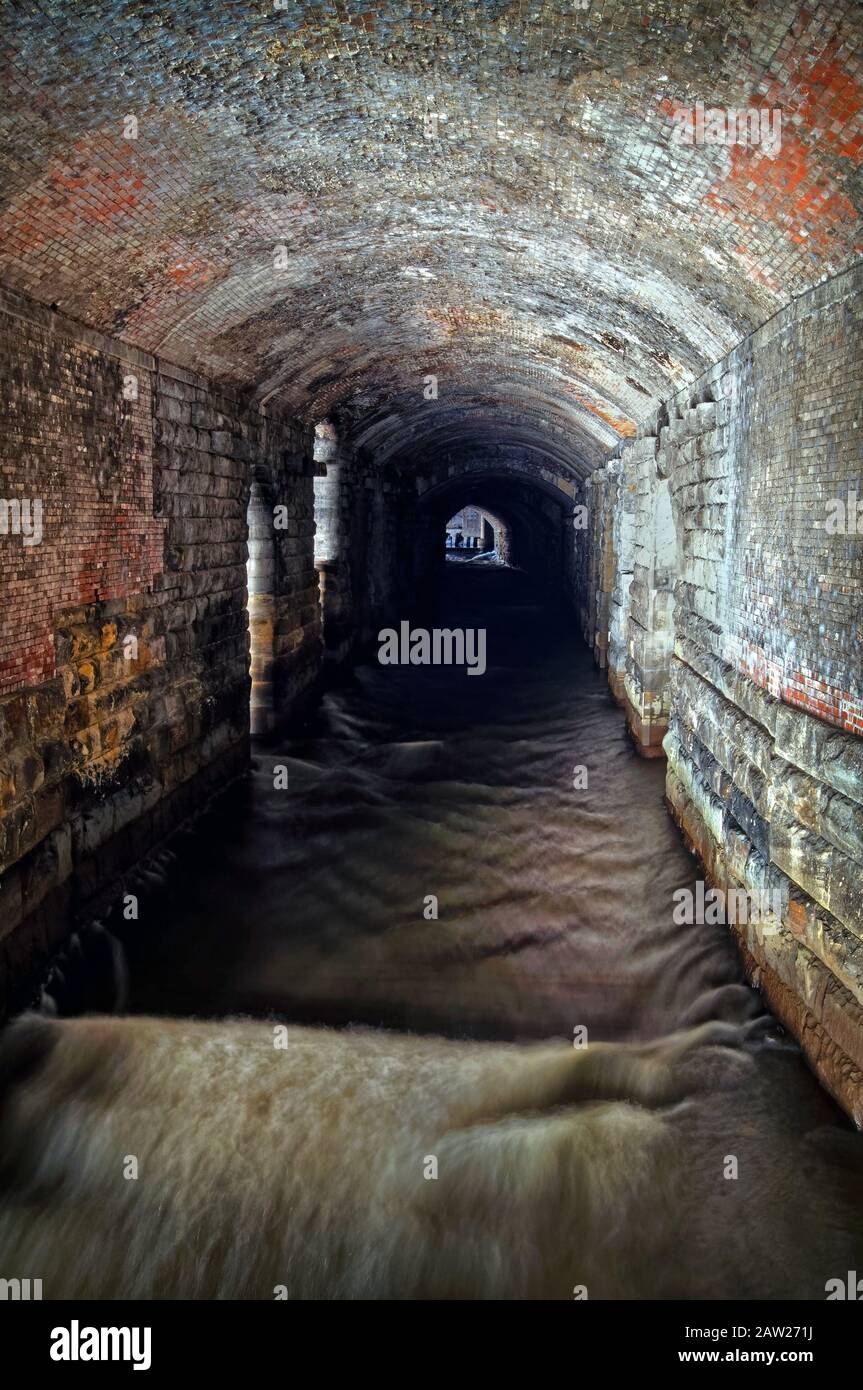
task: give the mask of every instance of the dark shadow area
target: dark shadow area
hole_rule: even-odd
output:
[[[533,483],[521,476],[499,474],[492,471],[456,475],[420,496],[410,525],[411,539],[406,577],[406,589],[420,605],[435,600],[444,568],[488,567],[495,562],[518,569],[530,577],[547,602],[556,602],[571,578],[572,541],[569,501],[550,487]],[[491,562],[478,559],[480,545],[491,546]]]

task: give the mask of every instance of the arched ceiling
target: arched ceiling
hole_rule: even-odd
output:
[[[487,0],[483,3],[353,0],[313,5],[284,0],[164,0],[160,3],[29,0],[7,4],[0,19],[6,111],[0,129],[0,279],[96,327],[314,421],[326,416],[377,457],[417,466],[443,448],[552,450],[583,476],[651,409],[795,296],[860,257],[863,141],[862,11],[856,0],[804,5],[783,0]],[[761,107],[781,111],[781,145],[774,159],[761,148],[676,142],[675,112],[699,103],[719,108]]]

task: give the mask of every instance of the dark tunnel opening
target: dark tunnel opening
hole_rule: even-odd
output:
[[[420,608],[431,610],[453,586],[473,585],[477,592],[506,593],[518,591],[531,595],[536,603],[560,612],[577,608],[577,536],[572,527],[572,502],[523,478],[468,469],[463,476],[450,479],[423,494],[416,505],[412,527],[411,580]],[[505,566],[512,573],[498,580],[486,573],[486,566],[469,566],[464,575],[451,576],[445,548],[440,542],[450,518],[472,506],[497,520],[505,548]]]

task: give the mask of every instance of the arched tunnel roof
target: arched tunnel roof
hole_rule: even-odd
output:
[[[7,113],[1,138],[3,281],[89,324],[315,422],[327,415],[377,459],[417,465],[449,445],[480,450],[509,446],[555,457],[580,476],[597,465],[655,404],[698,374],[793,297],[850,264],[861,252],[861,7],[853,0],[807,7],[787,0],[674,0],[643,7],[624,0],[490,0],[429,5],[352,0],[320,5],[167,0],[162,4],[35,1],[6,7],[1,21]],[[779,148],[680,141],[680,114],[700,103],[714,108],[780,111]],[[434,376],[437,394],[426,399],[423,382]]]
[[[423,490],[419,499],[421,509],[434,515],[439,521],[471,504],[481,510],[503,508],[504,520],[507,507],[511,508],[514,500],[527,491],[538,503],[545,499],[552,501],[556,506],[571,509],[572,499],[544,479],[536,472],[526,471],[519,474],[509,474],[496,471],[493,464],[462,470]]]

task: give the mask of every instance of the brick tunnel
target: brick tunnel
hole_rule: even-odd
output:
[[[863,1262],[863,621],[863,335],[863,13],[855,0],[674,0],[643,7],[622,0],[395,3],[13,3],[4,8],[0,311],[4,407],[0,436],[0,1013],[34,1050],[11,1117],[55,1181],[55,1257],[19,1224],[36,1199],[13,1184],[0,1195],[0,1280],[44,1278],[45,1298],[354,1297],[533,1297],[823,1299],[828,1282]],[[73,1124],[78,1072],[50,1073],[79,1047],[129,1074],[105,1085],[104,1122],[125,1156],[152,1141],[133,1133],[138,1066],[205,1068],[239,1115],[248,1100],[230,1029],[275,1030],[288,1025],[287,1059],[350,1044],[355,1086],[411,1077],[391,1105],[411,1130],[413,1087],[440,1121],[438,1139],[416,1120],[416,1144],[461,1174],[457,1197],[445,1179],[366,1195],[454,1227],[409,1267],[381,1230],[352,1231],[336,1163],[309,1182],[348,1224],[327,1284],[323,1257],[253,1249],[187,1269],[135,1183],[104,1202],[115,1225],[89,1257],[69,1258],[64,1191],[99,1176],[97,1145],[60,1152],[53,1125]],[[489,1090],[484,1116],[529,1115],[553,1089],[516,1080],[552,1040],[589,1066],[594,1042],[654,1065],[668,1034],[668,1069],[701,1076],[709,1105],[681,1145],[693,1158],[685,1213],[641,1220],[656,1198],[626,1189],[646,1245],[567,1264],[530,1200],[536,1178],[514,1128],[499,1139],[521,1184],[510,1249],[489,1229],[463,1250],[467,1192],[486,1192],[455,1140],[436,1066]],[[658,1119],[631,1079],[565,1096]],[[740,1232],[707,1270],[668,1250],[716,1248],[729,1208]],[[470,507],[483,518],[474,549],[448,545],[446,523]],[[746,1151],[739,1181],[710,1184],[708,1161]],[[304,1071],[305,1115],[331,1105]],[[515,1254],[523,1219],[534,1243],[530,1261]],[[678,1034],[708,1029],[686,1060]],[[506,1103],[495,1048],[513,1076]],[[117,1234],[140,1254],[123,1264]],[[357,1161],[378,1173],[375,1147]]]

